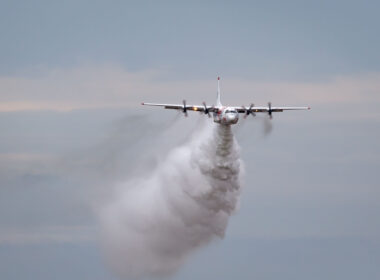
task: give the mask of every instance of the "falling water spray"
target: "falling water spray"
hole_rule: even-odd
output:
[[[144,177],[133,178],[117,187],[113,199],[102,208],[101,215],[102,234],[104,247],[110,265],[119,275],[130,278],[160,277],[169,275],[176,271],[186,260],[188,256],[198,248],[205,245],[215,238],[223,238],[225,233],[229,218],[238,205],[242,172],[242,163],[239,156],[239,148],[229,126],[211,124],[207,122],[193,134],[187,143],[170,151],[167,156],[161,160],[155,170],[143,170]]]

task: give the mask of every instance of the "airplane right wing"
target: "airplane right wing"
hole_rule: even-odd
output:
[[[205,112],[203,113],[208,114],[211,112],[215,112],[217,109],[213,106],[207,106],[204,102],[203,105],[187,105],[185,100],[184,99],[183,104],[172,104],[152,103],[142,103],[142,105],[153,106],[163,107],[165,109],[173,109],[180,110],[187,115],[187,110],[194,111]]]

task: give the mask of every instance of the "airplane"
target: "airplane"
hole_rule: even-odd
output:
[[[271,102],[268,102],[268,107],[258,107],[251,103],[249,107],[241,106],[223,106],[221,102],[220,85],[220,76],[217,79],[217,94],[216,105],[211,106],[207,106],[205,102],[202,103],[202,105],[187,105],[185,100],[183,100],[183,104],[171,104],[149,103],[140,103],[143,105],[164,107],[166,109],[174,109],[182,111],[187,118],[188,114],[187,111],[195,111],[202,112],[210,117],[211,117],[210,113],[212,113],[214,122],[224,125],[229,125],[236,124],[239,119],[239,113],[244,114],[244,118],[247,118],[249,115],[256,116],[256,113],[267,113],[272,120],[272,112],[282,112],[288,110],[310,110],[310,107],[272,107]]]

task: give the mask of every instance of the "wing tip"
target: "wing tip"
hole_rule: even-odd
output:
[[[309,110],[312,108],[310,106],[306,108]]]
[[[143,102],[141,102],[141,105],[145,105],[145,103]]]
[[[217,80],[220,80],[220,77],[218,75]]]

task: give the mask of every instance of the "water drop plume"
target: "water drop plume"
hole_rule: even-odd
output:
[[[263,130],[264,136],[267,136],[272,132],[273,128],[272,121],[270,119],[266,118],[264,118],[263,121]]]
[[[225,233],[229,218],[238,205],[242,172],[242,163],[239,156],[239,149],[230,127],[206,122],[192,134],[189,141],[173,149],[162,159],[154,170],[144,170],[144,176],[133,178],[117,187],[114,196],[103,208],[100,214],[104,247],[108,261],[118,274],[129,279],[167,276],[176,271],[186,260],[189,255],[198,248],[208,243],[215,238],[223,238]]]

